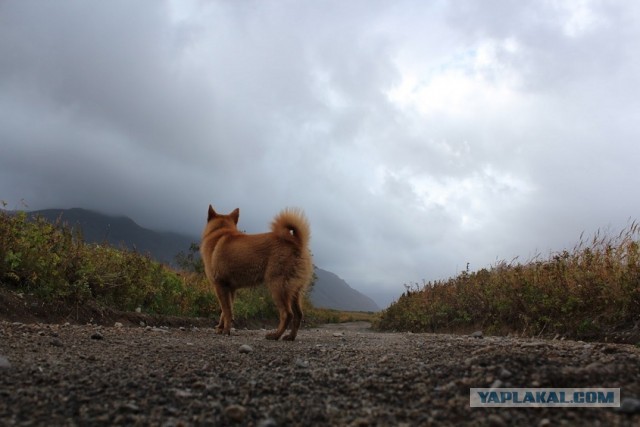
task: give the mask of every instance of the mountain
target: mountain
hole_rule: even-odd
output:
[[[40,216],[51,222],[60,221],[74,228],[80,229],[84,240],[90,243],[107,243],[116,247],[125,247],[150,256],[160,262],[175,266],[175,256],[181,252],[187,253],[192,243],[200,242],[198,237],[168,232],[159,232],[147,229],[139,225],[130,218],[123,216],[109,216],[96,212],[79,208],[71,209],[50,209],[27,212],[30,217]],[[343,280],[333,273],[316,267],[315,271],[317,278],[310,295],[310,299],[315,306],[340,310],[357,311],[379,311],[380,309],[373,300],[352,288]]]
[[[148,254],[153,258],[163,263],[175,265],[175,256],[181,252],[187,252],[191,244],[200,240],[196,238],[171,232],[157,232],[142,227],[129,218],[122,216],[109,216],[96,212],[78,208],[71,209],[52,209],[32,211],[27,214],[32,217],[40,216],[51,222],[59,220],[74,228],[79,228],[85,241],[91,243],[107,243],[115,247],[125,247],[143,254]]]
[[[334,273],[316,267],[315,272],[317,279],[310,296],[313,304],[317,307],[329,308],[348,311],[380,311],[380,307],[369,297],[352,288],[342,279]]]

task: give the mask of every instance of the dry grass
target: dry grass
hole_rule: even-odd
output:
[[[474,272],[466,271],[452,279],[411,286],[396,302],[381,314],[375,326],[382,330],[441,331],[462,331],[481,328],[489,332],[517,332],[527,335],[554,334],[582,338],[599,337],[609,331],[634,326],[640,322],[640,227],[636,221],[615,235],[599,232],[587,240],[582,235],[579,242],[572,250],[553,254],[542,262],[538,257],[524,264],[514,261],[509,263],[501,262],[489,268]]]

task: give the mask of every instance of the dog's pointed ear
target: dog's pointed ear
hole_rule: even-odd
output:
[[[239,208],[236,208],[230,215],[234,221],[235,224],[237,225],[239,218]]]
[[[217,215],[217,214],[211,205],[209,205],[208,212],[208,216],[207,221],[209,221],[216,217]]]

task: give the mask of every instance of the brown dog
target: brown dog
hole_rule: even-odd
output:
[[[266,284],[279,311],[279,324],[277,330],[266,335],[267,339],[278,340],[292,321],[290,333],[282,338],[286,340],[295,340],[302,318],[302,301],[306,288],[312,279],[313,267],[309,248],[310,230],[309,225],[303,213],[297,210],[285,209],[276,216],[271,224],[271,232],[260,234],[249,235],[238,231],[239,208],[228,215],[217,214],[210,204],[207,223],[203,231],[200,249],[207,277],[214,287],[222,312],[216,332],[229,335],[233,316],[233,304],[235,293],[238,288]]]

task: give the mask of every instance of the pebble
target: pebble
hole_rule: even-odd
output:
[[[488,423],[490,426],[499,427],[505,427],[508,425],[507,424],[501,416],[496,414],[490,414],[487,419]]]
[[[0,369],[6,369],[11,367],[11,363],[9,361],[6,357],[0,355]]]
[[[619,410],[621,412],[629,414],[640,413],[640,399],[628,397],[623,399],[622,399]]]
[[[123,326],[123,324],[119,322],[115,322],[114,327],[118,328],[122,328]]]
[[[332,336],[337,337],[344,337],[344,333],[342,332],[337,332],[332,334],[334,335]]]
[[[480,339],[483,338],[483,332],[481,331],[474,331],[470,336],[474,338]]]
[[[242,353],[247,354],[253,352],[253,348],[250,345],[244,344],[239,347],[239,352]]]
[[[55,337],[51,339],[50,344],[53,346],[59,347],[63,347],[63,343],[59,338],[55,338]]]
[[[96,340],[103,340],[104,338],[104,337],[101,333],[96,331],[91,335],[91,339]]]
[[[267,418],[262,420],[258,423],[257,427],[277,427],[278,425],[276,421],[272,418]]]
[[[224,413],[226,417],[233,421],[238,422],[242,422],[245,417],[247,411],[245,407],[237,404],[233,404],[225,408]]]
[[[309,366],[310,365],[308,360],[305,360],[300,358],[296,358],[294,362],[297,367],[304,368],[308,368]]]
[[[512,373],[508,370],[506,368],[502,368],[499,374],[500,378],[504,379],[508,378],[512,376]]]

